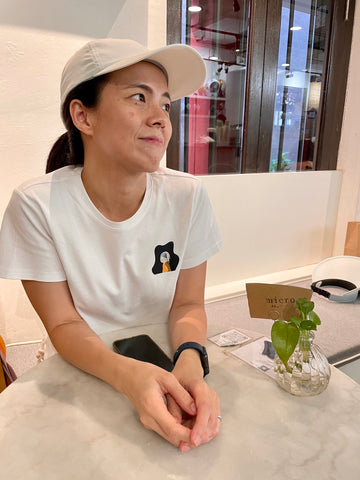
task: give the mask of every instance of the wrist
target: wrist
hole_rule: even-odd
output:
[[[203,380],[204,373],[199,356],[198,352],[190,350],[183,352],[180,356],[172,372],[179,381],[187,383],[194,380]]]
[[[204,378],[209,372],[209,366],[207,352],[205,347],[200,344],[196,342],[185,342],[179,346],[174,355],[173,362],[175,366],[181,357],[186,358],[192,358],[193,360],[197,359],[200,363],[202,367],[203,371]]]
[[[109,378],[104,380],[114,387],[118,392],[123,394],[128,395],[129,385],[133,379],[136,375],[136,368],[139,362],[131,357],[127,357],[111,351],[113,357],[112,358],[111,368],[109,370]]]
[[[203,370],[199,353],[195,350],[191,349],[187,349],[182,352],[179,357],[177,361],[175,366],[182,366],[186,365],[187,367],[192,366],[199,369],[199,370],[203,375]]]

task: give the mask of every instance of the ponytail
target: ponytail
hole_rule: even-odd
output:
[[[46,169],[46,173],[49,173],[66,165],[70,165],[69,160],[70,154],[70,150],[68,138],[68,134],[67,132],[60,136],[53,146],[50,152],[47,160]]]
[[[47,160],[46,169],[46,174],[68,165],[82,165],[84,160],[84,153],[83,144],[79,130],[71,122],[70,129],[59,137],[51,149]]]
[[[108,75],[102,75],[82,83],[71,90],[64,102],[62,108],[62,119],[68,131],[59,137],[51,149],[46,164],[46,174],[68,165],[83,165],[84,161],[84,150],[83,143],[80,132],[73,124],[69,108],[72,100],[77,99],[81,101],[85,107],[90,108],[96,107],[99,101],[102,90],[107,82]]]

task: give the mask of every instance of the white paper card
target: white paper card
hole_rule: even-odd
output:
[[[217,345],[223,347],[240,345],[248,341],[251,338],[236,329],[231,329],[233,330],[225,331],[208,339]]]
[[[262,337],[248,344],[238,348],[229,353],[244,361],[272,378],[275,378],[274,368],[273,361],[274,352],[272,344],[270,339],[266,337]]]

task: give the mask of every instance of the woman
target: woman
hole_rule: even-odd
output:
[[[92,40],[70,58],[64,69],[61,84],[62,117],[67,131],[55,144],[49,156],[46,175],[28,182],[15,190],[4,217],[0,239],[0,276],[21,279],[27,295],[46,328],[52,343],[63,358],[77,367],[107,382],[131,399],[145,427],[153,430],[184,452],[208,441],[218,434],[221,420],[218,396],[204,381],[204,345],[206,337],[206,319],[203,300],[207,259],[219,250],[221,242],[209,202],[199,179],[186,174],[158,167],[171,137],[170,102],[198,89],[204,81],[205,69],[201,57],[192,49],[184,45],[173,45],[151,52],[135,42],[117,39]],[[176,354],[176,363],[172,374],[153,365],[119,355],[107,348],[98,335],[117,327],[168,321],[171,345]]]

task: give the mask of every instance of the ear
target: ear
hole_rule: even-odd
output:
[[[91,135],[93,130],[92,120],[90,112],[83,104],[80,100],[75,99],[70,102],[69,111],[73,122],[79,131],[87,135]]]

